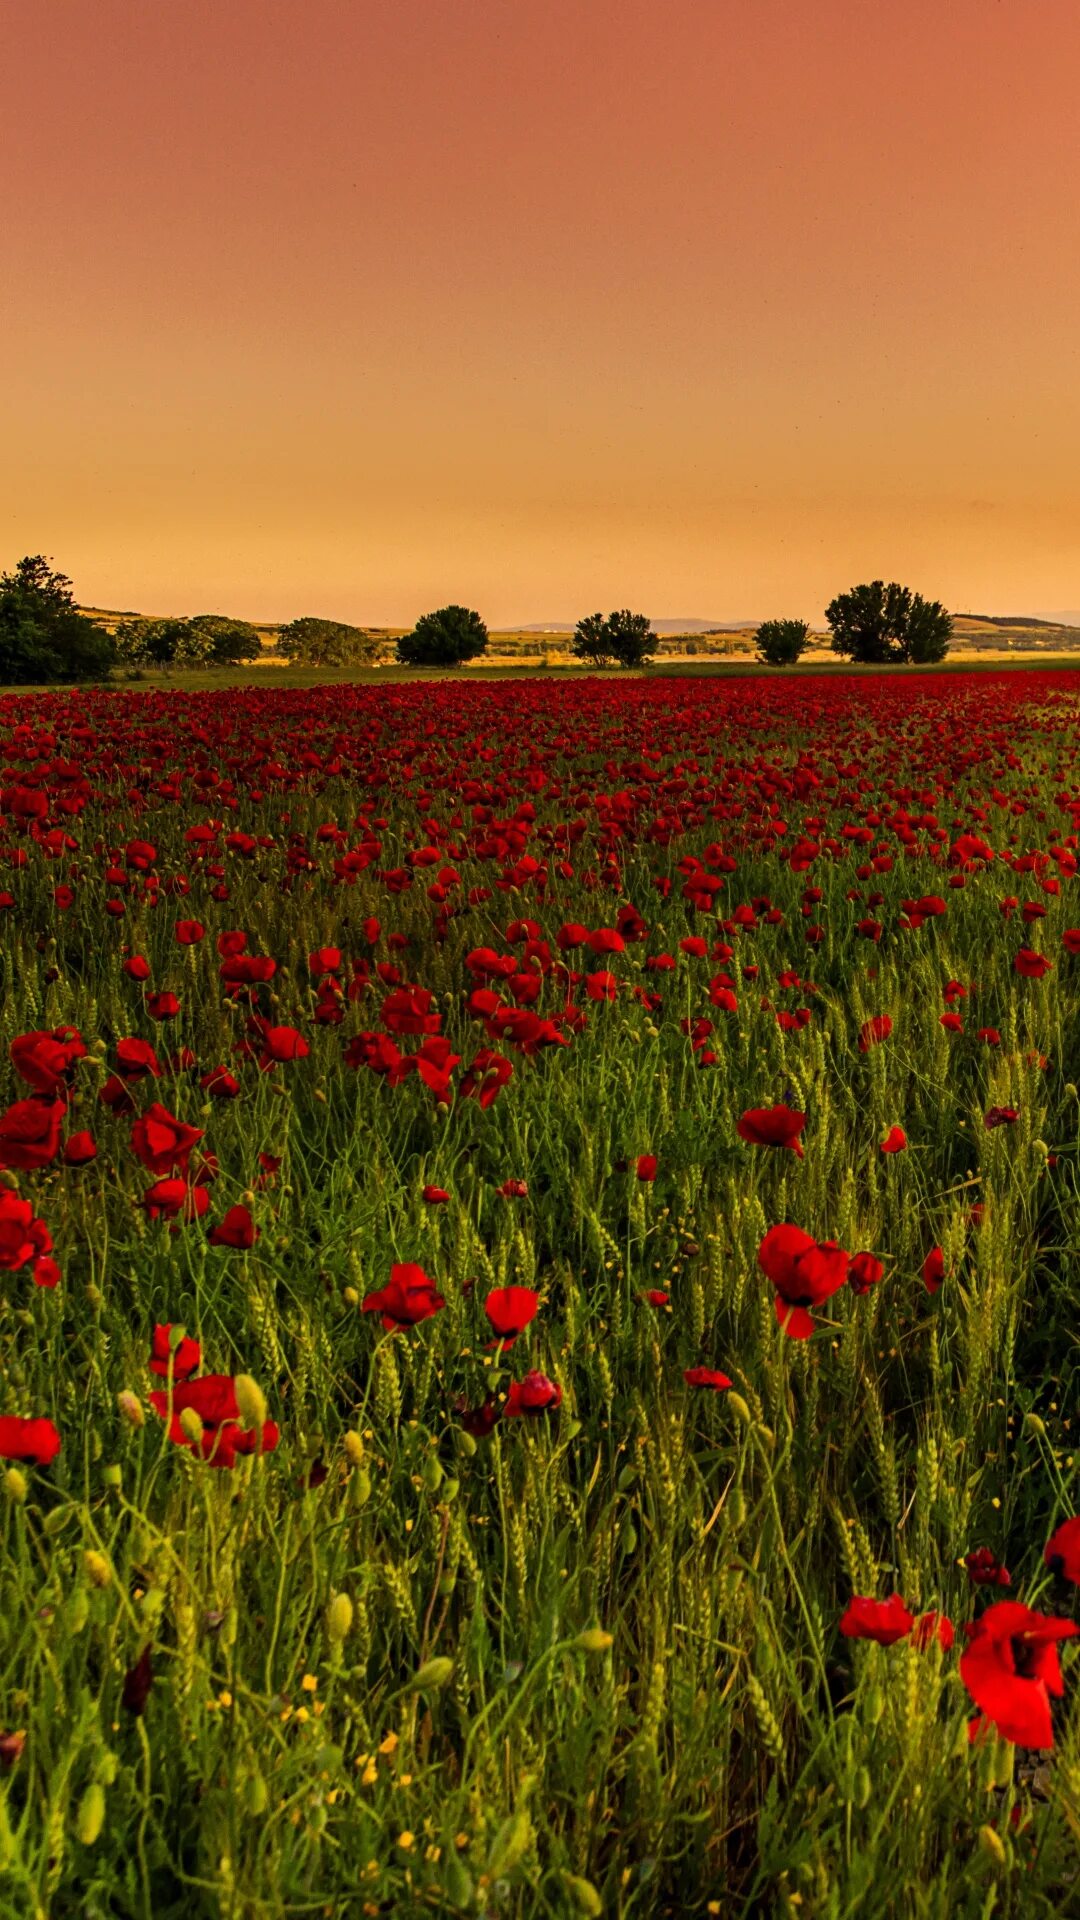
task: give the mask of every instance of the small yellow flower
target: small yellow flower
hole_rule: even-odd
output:
[[[414,1841],[414,1834],[409,1830],[404,1830],[398,1837],[397,1845],[404,1851],[408,1851],[413,1847]]]
[[[385,1755],[389,1755],[393,1754],[399,1744],[399,1740],[397,1734],[391,1730],[380,1744],[378,1751]]]
[[[227,1709],[231,1707],[233,1703],[233,1697],[231,1693],[228,1689],[223,1689],[218,1696],[218,1702],[220,1706]]]
[[[375,1784],[378,1777],[377,1762],[372,1758],[366,1765],[361,1777],[361,1785],[367,1787]]]
[[[306,1723],[310,1717],[309,1711],[306,1707],[302,1706],[296,1709],[295,1718],[298,1723]]]
[[[318,1677],[309,1673],[303,1676],[300,1684],[303,1691],[310,1693],[314,1693],[318,1687]]]
[[[399,1777],[398,1784],[403,1787],[411,1786],[413,1777],[410,1773],[402,1773]]]

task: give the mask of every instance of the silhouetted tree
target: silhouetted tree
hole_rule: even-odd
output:
[[[192,634],[205,635],[210,644],[208,664],[215,666],[236,665],[260,658],[262,647],[257,630],[250,622],[226,616],[203,614],[192,618],[187,624]]]
[[[478,613],[458,605],[450,605],[421,617],[412,633],[403,636],[397,640],[397,660],[405,665],[454,667],[483,653],[489,644],[487,628]]]
[[[637,667],[646,663],[655,650],[656,643],[648,616],[625,609],[611,612],[606,618],[599,613],[587,616],[579,622],[571,643],[571,654],[599,667],[614,661],[625,667]]]
[[[754,636],[757,650],[757,658],[764,663],[774,666],[794,664],[800,657],[808,642],[810,629],[805,621],[790,619],[774,619],[763,622],[757,629]]]
[[[107,678],[115,659],[114,643],[106,630],[76,608],[70,579],[52,569],[45,555],[24,556],[13,572],[0,575],[0,682],[11,684]]]
[[[952,632],[952,619],[940,602],[928,602],[899,583],[877,580],[856,587],[832,600],[825,614],[831,630],[833,651],[862,664],[935,663],[947,654]]]

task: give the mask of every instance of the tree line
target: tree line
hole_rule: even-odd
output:
[[[0,685],[107,679],[115,668],[135,672],[145,669],[240,668],[265,652],[254,624],[222,615],[202,614],[187,618],[125,618],[114,632],[76,606],[71,581],[40,555],[23,557],[12,571],[0,575]],[[825,611],[834,653],[863,665],[935,664],[948,653],[953,621],[944,607],[895,582],[876,580],[837,596]],[[396,661],[414,667],[455,667],[485,655],[489,632],[479,612],[453,603],[422,616],[413,630],[396,640]],[[376,663],[379,641],[363,628],[305,615],[280,628],[276,653],[297,666],[347,669]],[[628,609],[586,615],[578,623],[570,643],[570,655],[594,668],[648,666],[658,645],[648,616]],[[757,660],[770,667],[797,663],[810,639],[809,625],[798,619],[765,620],[754,633]]]

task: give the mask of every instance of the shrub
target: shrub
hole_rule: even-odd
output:
[[[655,650],[656,643],[648,616],[625,609],[611,612],[606,619],[600,612],[584,617],[578,624],[571,642],[571,654],[596,666],[605,666],[613,661],[624,667],[638,667],[648,662]]]
[[[348,667],[372,664],[377,654],[376,642],[364,630],[349,624],[312,616],[304,616],[293,620],[280,630],[277,648],[279,654],[297,665],[313,667]]]

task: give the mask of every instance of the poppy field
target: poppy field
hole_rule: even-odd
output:
[[[44,693],[0,698],[0,1912],[29,1920],[271,1920],[274,1915],[566,1915],[1037,1916],[1080,1910],[1080,1494],[1072,1449],[1080,1315],[1080,678],[1047,671],[864,678],[366,684],[275,690]]]

